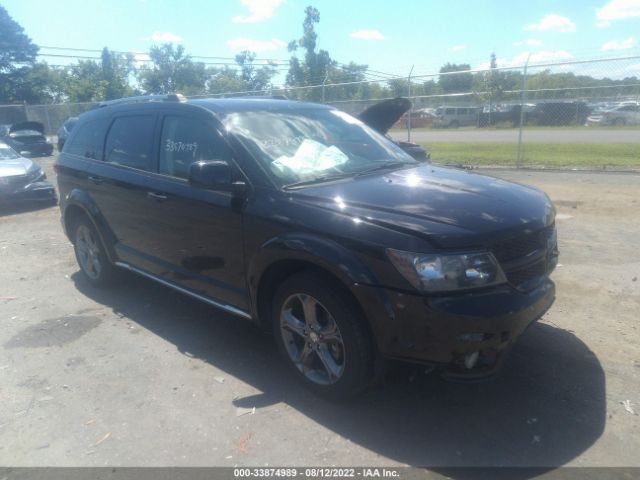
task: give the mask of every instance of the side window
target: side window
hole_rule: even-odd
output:
[[[106,140],[105,155],[105,161],[142,170],[149,170],[153,141],[153,137],[155,122],[155,117],[151,115],[140,115],[136,116],[119,117],[115,119],[110,129]]]
[[[458,114],[461,115],[467,115],[468,113],[468,109],[466,108],[458,108]]]
[[[174,116],[166,116],[162,128],[160,150],[159,173],[187,179],[190,165],[199,160],[231,160],[231,154],[227,146],[217,132],[203,121],[193,118]]]
[[[445,114],[448,115],[454,115],[455,113],[455,108],[448,108],[445,110]]]
[[[64,146],[64,152],[92,159],[99,160],[103,160],[103,149],[105,134],[109,123],[109,119],[105,118],[88,121],[80,126],[70,142],[66,142]]]

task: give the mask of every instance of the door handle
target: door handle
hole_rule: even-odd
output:
[[[166,196],[168,195],[161,194],[154,192],[151,191],[147,192],[147,197],[159,201],[166,201],[168,197]]]
[[[97,185],[103,183],[104,179],[100,177],[92,176],[88,176],[88,180],[92,183]]]

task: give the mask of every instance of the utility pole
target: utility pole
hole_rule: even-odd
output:
[[[325,90],[326,82],[327,82],[329,78],[329,73],[327,69],[322,85],[322,103],[325,103]]]
[[[411,140],[411,114],[412,106],[410,106],[410,108],[408,112],[407,121],[407,141],[410,142]],[[411,101],[411,76],[414,68],[413,64],[408,75],[408,96],[410,103]]]
[[[520,168],[522,163],[522,138],[524,118],[524,109],[526,97],[526,84],[527,70],[531,54],[529,52],[523,71],[523,78],[521,90],[520,103],[520,112],[519,133],[518,140],[517,163],[517,168]]]

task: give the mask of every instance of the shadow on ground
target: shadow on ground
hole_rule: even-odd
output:
[[[301,387],[280,361],[271,338],[245,321],[222,313],[204,304],[138,277],[126,278],[125,285],[109,290],[97,290],[86,284],[77,272],[72,277],[78,289],[89,297],[136,322],[175,345],[181,351],[204,360],[260,390],[262,394],[235,400],[237,406],[258,408],[278,402],[285,402],[325,427],[361,446],[395,461],[417,466],[438,467],[474,466],[525,466],[554,467],[564,465],[589,448],[603,432],[605,421],[605,376],[599,361],[586,345],[570,332],[544,324],[536,324],[529,329],[511,353],[500,376],[490,382],[471,384],[447,383],[432,375],[412,375],[413,367],[396,368],[386,383],[347,403],[335,404],[322,400]],[[454,477],[465,477],[464,471],[440,471]]]
[[[57,201],[50,200],[44,201],[26,201],[18,203],[10,203],[10,200],[2,199],[0,202],[0,217],[7,216],[18,215],[24,213],[51,208],[57,205]]]

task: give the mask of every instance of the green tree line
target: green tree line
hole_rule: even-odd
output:
[[[285,80],[285,90],[274,88],[273,82],[278,72],[275,66],[257,62],[255,53],[246,50],[235,56],[235,66],[210,66],[194,60],[181,45],[168,44],[151,46],[146,63],[137,61],[132,54],[114,52],[105,47],[98,60],[79,60],[73,64],[55,67],[38,59],[38,48],[4,8],[0,5],[0,104],[25,103],[34,104],[93,102],[118,98],[129,95],[177,92],[187,95],[215,95],[239,92],[261,95],[284,94],[291,98],[314,101],[362,100],[406,96],[410,89],[411,95],[433,97],[456,93],[469,93],[465,101],[496,103],[516,97],[507,93],[522,88],[522,71],[500,70],[493,53],[488,71],[472,72],[469,64],[444,64],[439,74],[424,81],[412,80],[410,86],[407,78],[372,81],[368,66],[352,62],[342,64],[332,58],[329,52],[318,48],[315,27],[320,21],[320,12],[312,6],[305,8],[301,38],[289,42],[288,49],[291,54]],[[555,73],[545,70],[528,76],[525,85],[526,89],[544,92],[543,98],[574,98],[584,95],[594,96],[611,94],[610,87],[638,83],[637,76],[614,80],[570,73]],[[615,91],[620,94],[638,94],[638,87],[621,87]],[[530,94],[528,98],[535,99],[538,94]]]

